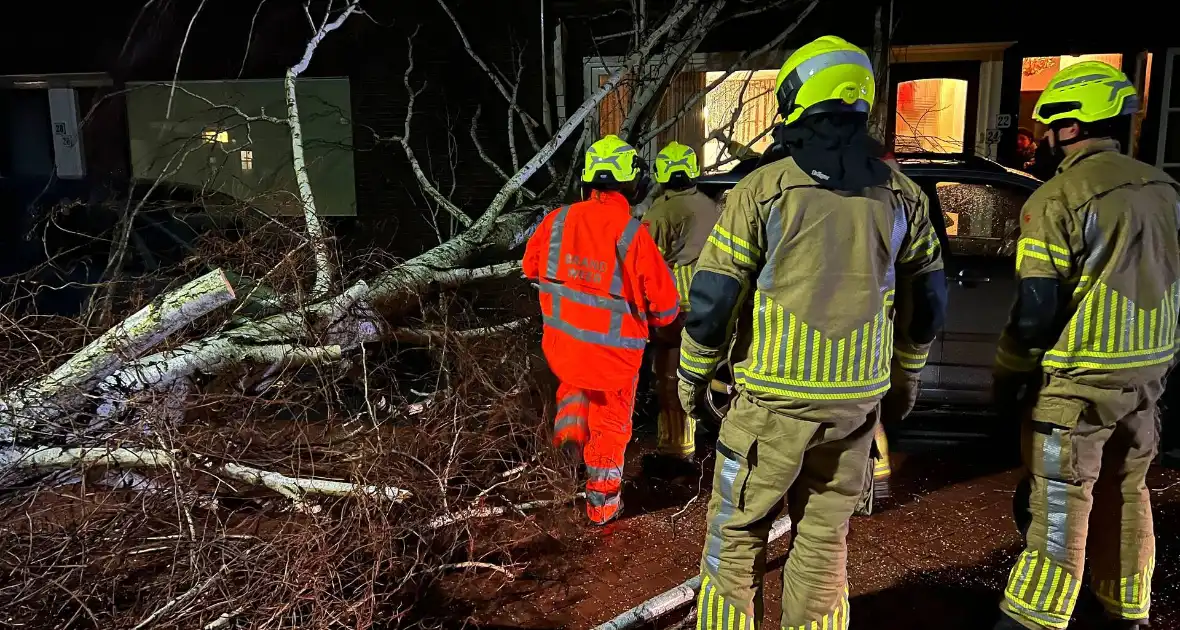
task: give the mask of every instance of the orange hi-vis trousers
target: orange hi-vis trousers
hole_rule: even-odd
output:
[[[634,380],[628,389],[613,391],[589,390],[560,383],[557,392],[558,409],[555,422],[554,443],[557,448],[570,441],[581,446],[588,477],[586,485],[586,506],[588,519],[597,524],[604,524],[617,517],[621,507],[622,474],[626,447],[631,437],[633,408],[635,400],[635,385]]]

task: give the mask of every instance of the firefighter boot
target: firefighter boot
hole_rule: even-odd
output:
[[[673,480],[687,477],[692,478],[700,478],[700,469],[692,456],[686,457],[681,457],[660,453],[651,453],[644,456],[642,462],[644,476],[656,479]]]

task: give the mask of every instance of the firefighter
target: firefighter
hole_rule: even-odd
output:
[[[671,275],[650,235],[630,214],[631,203],[646,196],[647,169],[633,147],[611,134],[592,145],[586,153],[582,181],[587,192],[585,201],[561,207],[544,218],[527,244],[522,265],[524,275],[538,282],[544,325],[543,350],[550,367],[559,380],[554,442],[574,463],[585,463],[588,519],[600,526],[618,517],[621,509],[621,486],[625,449],[631,435],[631,419],[636,391],[636,382],[650,326],[660,328],[676,322],[679,298]]]
[[[694,462],[696,419],[685,413],[679,402],[676,373],[679,364],[680,338],[684,315],[688,308],[688,291],[694,266],[719,214],[719,207],[710,197],[697,189],[696,180],[700,175],[698,155],[691,147],[674,141],[660,151],[654,163],[654,180],[662,186],[653,204],[642,220],[653,237],[673,275],[680,298],[681,315],[674,326],[664,327],[654,339],[656,383],[659,405],[657,453],[645,459],[645,470],[654,476],[678,476],[697,473]]]
[[[1134,86],[1123,72],[1101,62],[1082,62],[1062,70],[1049,83],[1035,105],[1034,119],[1049,126],[1057,173],[1029,198],[1023,210],[1017,253],[1018,295],[996,357],[996,396],[1001,409],[1032,409],[1022,416],[1022,442],[1031,520],[1025,533],[1026,545],[1010,575],[1001,606],[1004,615],[996,628],[1066,629],[1077,600],[1088,549],[1093,592],[1106,610],[1110,629],[1147,627],[1155,553],[1150,497],[1144,478],[1157,450],[1157,403],[1166,371],[1175,356],[1180,305],[1180,246],[1177,242],[1180,186],[1164,172],[1121,154],[1115,138],[1127,132],[1140,103]]]
[[[880,401],[891,387],[891,371],[920,372],[945,311],[945,283],[939,243],[929,217],[928,200],[917,185],[882,162],[867,133],[867,118],[874,99],[874,77],[866,53],[842,39],[827,35],[801,47],[788,58],[777,76],[776,93],[783,122],[773,133],[788,156],[760,167],[734,187],[699,259],[692,281],[679,370],[681,402],[687,410],[698,407],[733,330],[738,332],[732,351],[738,393],[721,427],[703,557],[698,616],[704,628],[758,628],[761,624],[765,555],[770,525],[786,507],[796,529],[783,580],[781,627],[847,629],[849,608],[845,560],[847,524],[864,488]],[[910,288],[902,293],[907,320],[894,327],[895,290],[900,284]]]

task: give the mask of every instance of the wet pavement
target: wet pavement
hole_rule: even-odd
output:
[[[967,444],[894,454],[894,499],[872,516],[852,518],[849,536],[849,575],[852,600],[851,629],[988,629],[996,618],[998,597],[1021,543],[1012,519],[1011,499],[1018,475],[985,446]],[[639,457],[650,450],[651,436],[639,435],[629,454],[624,519],[600,530],[578,525],[557,556],[536,562],[516,581],[506,582],[471,613],[475,625],[491,628],[591,628],[692,577],[697,571],[708,497],[707,481],[684,480],[674,483],[639,478]],[[1154,504],[1158,543],[1152,630],[1180,628],[1180,472],[1156,468],[1149,478]],[[766,628],[777,627],[786,539],[772,545],[767,559],[772,573],[766,584]],[[1072,628],[1088,628],[1098,606],[1083,593]],[[657,625],[666,627],[685,617],[678,610]]]

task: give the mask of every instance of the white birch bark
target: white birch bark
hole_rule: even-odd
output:
[[[111,375],[127,362],[141,355],[186,325],[233,300],[235,295],[222,270],[214,270],[158,298],[97,338],[47,376],[21,385],[0,400],[0,442],[11,441],[15,432],[29,429],[41,422],[52,422],[78,405],[92,385]]]
[[[359,0],[352,0],[334,21],[329,22],[327,15],[306,46],[304,54],[297,64],[287,69],[284,81],[293,163],[301,206],[305,219],[308,238],[312,241],[316,271],[311,295],[312,299],[319,299],[327,294],[331,286],[333,271],[330,249],[318,211],[307,168],[301,121],[296,90],[298,77],[307,69],[319,45],[329,33],[339,28],[348,18],[359,9]]]

